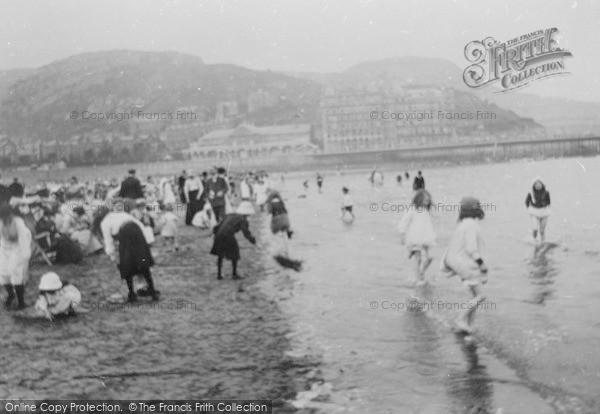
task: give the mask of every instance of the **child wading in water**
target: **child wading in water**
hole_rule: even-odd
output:
[[[546,189],[542,181],[537,177],[533,182],[532,187],[532,191],[528,194],[525,202],[532,220],[533,232],[533,237],[536,242],[539,231],[540,241],[542,244],[545,240],[545,229],[550,212],[549,208],[550,204],[550,194]]]
[[[430,211],[432,200],[430,194],[424,190],[418,190],[414,197],[410,209],[404,216],[399,225],[399,230],[402,235],[402,244],[406,244],[409,252],[409,259],[414,257],[415,267],[415,275],[417,287],[425,284],[425,280],[424,276],[425,272],[433,260],[429,255],[429,249],[435,245],[435,240],[436,236],[432,225]]]
[[[355,217],[353,213],[353,202],[352,198],[349,194],[349,190],[346,186],[342,188],[343,195],[341,211],[342,211],[342,219],[345,221],[353,221]]]
[[[456,275],[460,277],[462,281],[469,289],[473,297],[468,303],[467,309],[456,321],[457,329],[470,335],[472,331],[476,308],[485,298],[482,293],[482,285],[487,283],[487,268],[482,259],[483,241],[478,221],[484,218],[484,213],[481,209],[479,200],[471,197],[464,197],[460,203],[459,224],[449,244],[441,263],[441,271],[445,273],[450,277]]]

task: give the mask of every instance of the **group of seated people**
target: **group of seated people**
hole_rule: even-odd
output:
[[[102,183],[96,184],[94,187],[73,183],[69,186],[53,186],[44,185],[33,193],[27,194],[22,197],[11,197],[10,204],[30,230],[35,241],[50,261],[63,264],[79,262],[83,257],[102,251],[103,245],[99,237],[91,231],[94,217],[101,207],[111,205],[116,198],[111,198],[110,189]],[[134,206],[130,206],[130,213],[142,222],[154,234],[158,234],[167,226],[166,237],[172,237],[175,215],[156,200],[138,199]],[[175,239],[175,248],[178,248]]]
[[[11,203],[25,222],[37,244],[53,262],[66,264],[79,262],[83,256],[92,254],[101,250],[103,246],[99,239],[91,233],[92,214],[82,206],[75,206],[71,204],[62,204],[52,200],[35,197],[28,197],[28,199],[12,199]]]

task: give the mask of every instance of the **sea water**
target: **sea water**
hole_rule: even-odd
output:
[[[428,293],[426,309],[416,310],[408,305],[415,295],[413,269],[396,227],[412,197],[413,170],[407,183],[402,165],[384,171],[384,186],[372,188],[368,172],[326,172],[322,194],[318,193],[313,173],[298,174],[274,185],[283,192],[295,233],[290,245],[291,255],[305,260],[305,271],[296,274],[290,271],[296,282],[292,298],[286,306],[294,327],[297,348],[320,354],[334,390],[321,406],[323,412],[425,413],[472,412],[600,412],[600,311],[600,208],[600,158],[571,158],[540,161],[436,168],[423,170],[427,189],[433,198],[432,222],[437,235],[437,246],[431,252],[435,260],[426,274],[437,281]],[[483,287],[487,300],[476,315],[474,341],[466,341],[452,332],[452,323],[470,296],[458,278],[437,277],[440,258],[457,224],[459,199],[468,195],[478,197],[487,212],[481,226],[485,244],[484,258],[489,268],[489,282]],[[531,223],[524,203],[534,178],[540,176],[552,196],[551,212],[546,237],[557,244],[551,249],[537,249],[531,242]],[[348,187],[355,202],[355,220],[351,225],[341,221],[342,186]],[[302,182],[307,179],[311,182],[305,198]],[[398,174],[404,176],[401,186],[395,181]]]

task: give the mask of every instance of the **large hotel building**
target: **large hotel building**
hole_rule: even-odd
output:
[[[430,147],[513,140],[518,138],[518,133],[494,128],[501,123],[490,106],[475,104],[464,96],[451,89],[427,86],[408,86],[394,92],[381,90],[346,90],[335,92],[329,88],[321,101],[323,134],[323,151],[329,153],[372,151]],[[539,139],[540,131],[530,131],[532,135],[526,139]]]

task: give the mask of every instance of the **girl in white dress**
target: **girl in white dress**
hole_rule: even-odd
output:
[[[176,202],[176,198],[173,189],[171,181],[167,178],[163,178],[160,183],[160,187],[163,203],[166,205],[174,205]]]
[[[420,190],[416,192],[409,210],[404,216],[399,225],[399,230],[402,236],[402,244],[408,245],[409,259],[414,257],[415,269],[415,280],[418,287],[426,283],[424,276],[425,272],[433,260],[429,255],[429,251],[431,247],[435,246],[435,241],[436,235],[432,225],[430,212],[432,201],[430,194],[424,190]]]
[[[179,218],[173,213],[173,204],[169,204],[164,206],[164,213],[162,214],[161,221],[163,225],[161,233],[161,236],[164,237],[166,243],[172,246],[177,253],[179,251],[178,238],[178,224]],[[170,246],[167,252],[172,251]]]
[[[483,294],[482,287],[488,280],[488,270],[483,261],[483,249],[484,245],[479,223],[485,216],[478,199],[471,197],[464,197],[460,203],[459,223],[455,232],[449,243],[441,262],[440,271],[450,277],[456,275],[460,277],[464,285],[470,290],[472,298],[467,304],[466,308],[456,321],[456,328],[469,335],[472,331],[476,310],[486,298]]]

